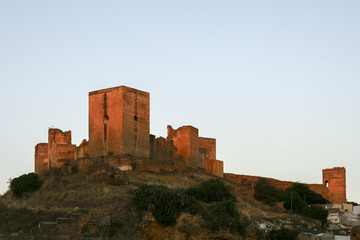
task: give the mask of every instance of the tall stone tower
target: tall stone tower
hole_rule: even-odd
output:
[[[323,184],[329,191],[329,195],[327,198],[330,202],[335,203],[342,203],[346,202],[346,172],[344,167],[334,167],[336,168],[328,169],[323,169]]]
[[[92,157],[104,156],[109,154],[118,155],[128,154],[132,156],[150,158],[150,144],[149,113],[150,109],[149,102],[149,93],[123,86],[89,92],[89,156]]]

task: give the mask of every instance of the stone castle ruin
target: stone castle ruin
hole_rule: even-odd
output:
[[[51,168],[60,168],[63,164],[77,160],[83,163],[88,159],[109,156],[115,156],[108,158],[110,163],[115,165],[122,170],[129,170],[131,166],[117,166],[114,160],[115,157],[126,159],[135,159],[148,163],[159,164],[166,169],[165,162],[181,160],[186,167],[202,169],[207,173],[236,182],[243,193],[252,196],[255,185],[259,177],[232,174],[223,172],[223,162],[216,159],[216,139],[200,137],[198,129],[192,126],[183,126],[177,129],[167,126],[167,138],[159,137],[150,134],[150,98],[149,93],[124,86],[89,92],[89,140],[83,140],[79,147],[71,143],[71,132],[53,128],[48,129],[48,143],[40,143],[35,146],[35,172],[40,174]],[[323,169],[323,184],[309,184],[310,189],[320,194],[333,203],[341,203],[346,202],[346,189],[345,168]],[[288,187],[293,183],[274,179],[267,179],[277,187],[283,189]]]

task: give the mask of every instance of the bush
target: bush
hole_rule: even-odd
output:
[[[181,189],[170,189],[165,186],[157,185],[141,185],[135,192],[134,202],[138,208],[142,210],[146,210],[150,209],[154,217],[161,225],[166,226],[171,226],[176,224],[176,219],[179,215],[182,208],[183,209],[189,204],[189,200]]]
[[[288,190],[292,190],[298,193],[301,199],[302,199],[305,201],[307,205],[318,204],[325,204],[330,203],[327,199],[323,198],[322,195],[315,192],[309,189],[309,188],[307,185],[299,183],[293,183],[292,186],[287,189]]]
[[[201,214],[209,227],[213,230],[218,230],[221,228],[228,228],[231,232],[243,234],[245,233],[245,227],[250,223],[247,219],[240,216],[240,215],[235,206],[236,198],[231,194],[230,189],[219,180],[208,180],[196,186],[185,189],[169,189],[168,187],[159,185],[142,185],[135,191],[134,202],[139,210],[150,210],[157,222],[164,226],[168,226],[175,225],[177,217],[179,216],[181,212],[188,212],[191,214]]]
[[[293,212],[301,214],[303,210],[307,205],[296,191],[293,191],[289,189],[287,189],[286,192],[287,196],[285,201],[284,206],[287,210],[292,210]]]
[[[277,230],[271,230],[269,233],[269,239],[272,240],[295,240],[297,237],[297,232],[292,230],[281,228],[283,229]]]
[[[11,181],[10,188],[14,196],[18,197],[22,197],[26,194],[36,191],[41,188],[42,183],[39,179],[38,175],[34,173],[28,173],[15,178]]]
[[[211,227],[212,230],[218,230],[222,227],[224,227],[230,230],[231,232],[236,233],[243,234],[245,233],[245,229],[249,222],[247,218],[241,218],[236,208],[235,203],[233,200],[224,200],[220,202],[214,202],[209,208],[211,212],[215,217],[212,222]]]
[[[322,207],[318,205],[312,205],[312,206],[305,208],[303,212],[305,216],[315,219],[316,219],[320,220],[323,225],[326,223],[328,215],[328,211]]]
[[[192,196],[199,200],[207,203],[211,202],[227,200],[231,200],[235,201],[236,200],[234,196],[232,194],[229,188],[230,187],[225,186],[223,182],[221,180],[215,179],[210,179],[195,186],[191,187],[186,190],[186,193],[190,196]]]
[[[282,191],[273,186],[268,180],[262,178],[261,177],[257,183],[256,182],[255,189],[254,198],[267,204],[267,205],[271,205],[276,202],[278,202],[282,200]]]

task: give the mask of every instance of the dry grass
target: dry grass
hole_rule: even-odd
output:
[[[181,215],[177,225],[173,227],[163,228],[158,227],[153,221],[147,222],[141,214],[137,211],[132,202],[132,193],[140,184],[156,184],[165,185],[172,188],[186,188],[197,184],[208,179],[217,177],[207,174],[203,171],[194,169],[185,169],[184,172],[162,172],[158,173],[144,172],[134,172],[127,174],[127,184],[117,186],[105,181],[96,181],[91,177],[77,174],[65,176],[47,176],[41,189],[31,195],[26,199],[17,199],[8,194],[0,198],[0,232],[12,232],[25,231],[37,225],[41,221],[53,221],[58,217],[63,216],[70,212],[76,207],[90,210],[95,217],[109,216],[116,221],[116,235],[120,240],[122,236],[138,236],[132,239],[140,239],[146,235],[163,236],[164,235],[181,237],[178,239],[192,239],[196,236],[200,238],[209,234],[206,229],[202,227],[202,220],[200,216],[193,216],[186,214]],[[239,194],[235,194],[238,200],[237,205],[238,211],[249,218],[254,226],[258,222],[264,222],[274,226],[280,222],[288,220],[300,222],[306,222],[300,217],[276,212],[270,207],[255,200]],[[238,192],[236,184],[226,181],[226,185],[232,186],[234,193]]]

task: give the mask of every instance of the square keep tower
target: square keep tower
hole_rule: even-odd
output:
[[[104,156],[109,154],[118,155],[128,154],[132,156],[150,158],[150,152],[149,111],[150,111],[149,100],[149,93],[123,86],[89,92],[89,156],[93,157]]]

